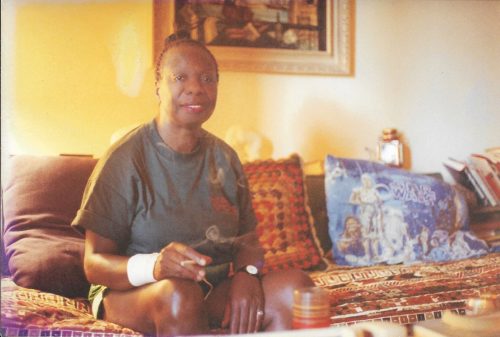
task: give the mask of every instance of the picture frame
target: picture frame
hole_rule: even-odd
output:
[[[206,44],[217,60],[221,71],[234,71],[314,75],[349,76],[354,73],[354,0],[316,0],[312,2],[324,1],[324,17],[321,28],[314,28],[324,35],[322,50],[306,50],[298,48],[255,47],[251,45],[245,46]],[[162,0],[153,0],[153,49],[154,61],[158,58],[164,44],[165,38],[174,32],[178,15],[180,3],[186,3],[186,1]],[[277,22],[280,23],[279,16]]]

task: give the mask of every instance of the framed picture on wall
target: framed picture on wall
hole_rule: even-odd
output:
[[[155,61],[161,51],[166,37],[175,32],[182,32],[199,41],[205,43],[217,58],[221,70],[282,73],[332,75],[353,75],[354,15],[354,0],[205,0],[201,1],[189,0],[153,0],[154,20],[154,53]]]

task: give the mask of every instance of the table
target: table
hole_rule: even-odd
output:
[[[403,326],[398,324],[386,322],[366,322],[344,327],[334,327],[311,329],[291,330],[275,332],[261,332],[245,336],[253,337],[362,337],[366,336],[379,337],[407,337],[407,329]],[[210,335],[205,335],[189,336],[192,337],[240,337],[243,335],[217,334],[212,334]]]
[[[413,325],[413,337],[453,337],[457,336],[464,337],[496,337],[500,336],[500,310],[489,314],[473,316],[468,316],[458,315],[451,312],[445,312],[441,320],[434,320],[426,321]]]

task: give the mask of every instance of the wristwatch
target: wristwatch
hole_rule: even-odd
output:
[[[236,272],[244,272],[250,275],[255,277],[260,278],[259,272],[258,268],[254,265],[248,264],[250,265],[246,265],[239,268]]]

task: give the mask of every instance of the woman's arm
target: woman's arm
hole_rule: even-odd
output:
[[[234,248],[234,269],[236,272],[232,280],[228,303],[227,302],[222,326],[230,328],[231,333],[252,333],[260,330],[264,316],[258,312],[263,312],[265,302],[260,277],[249,274],[243,271],[237,271],[247,265],[254,265],[260,270],[263,266],[264,256],[263,251],[260,245],[255,230],[240,237],[235,241]]]
[[[120,255],[118,246],[116,242],[106,238],[90,230],[86,231],[84,262],[84,268],[87,279],[91,283],[104,285],[112,289],[119,290],[127,290],[133,287],[128,278],[127,267],[129,257]],[[205,276],[205,272],[204,267],[212,262],[211,258],[205,255],[199,253],[190,247],[180,243],[174,242],[163,248],[156,259],[153,271],[154,279],[158,280],[173,277],[187,278],[198,281],[202,280]],[[193,261],[193,263],[186,263],[186,261]]]
[[[90,283],[104,285],[113,289],[124,290],[132,288],[127,276],[127,267],[128,257],[120,255],[117,243],[98,234],[90,230],[86,230],[85,237],[84,270],[87,278]]]

